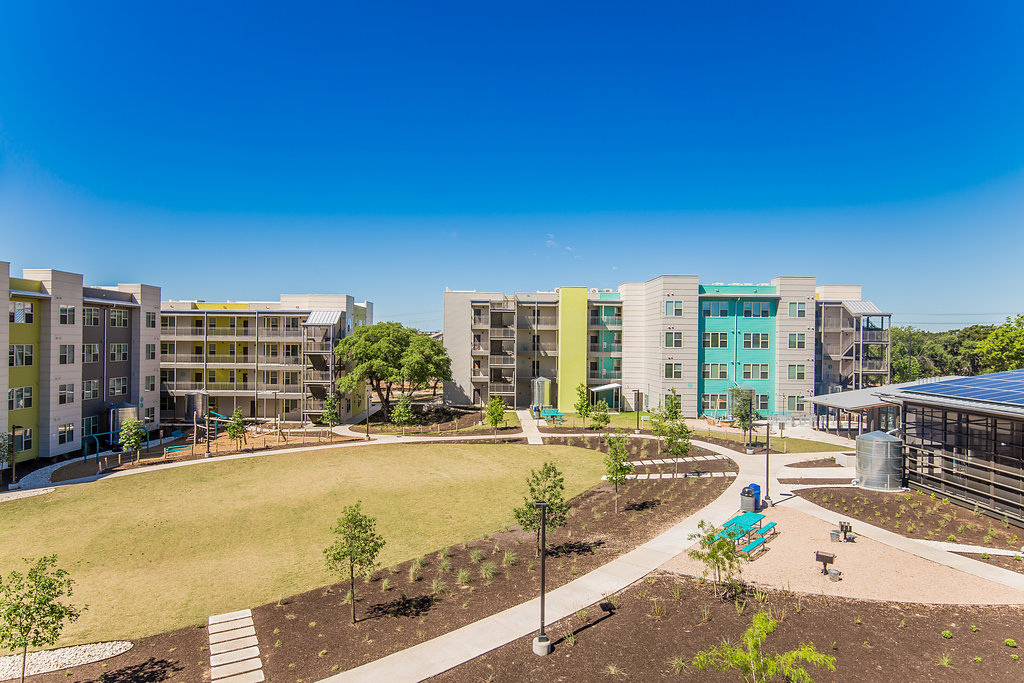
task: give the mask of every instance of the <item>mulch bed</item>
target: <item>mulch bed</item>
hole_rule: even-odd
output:
[[[964,557],[995,565],[1005,569],[1019,573],[1024,573],[1024,559],[1016,559],[1020,557],[1024,558],[1024,555],[1011,556],[995,555],[991,555],[986,559],[979,554],[963,553],[954,553]]]
[[[854,480],[850,477],[842,478],[805,478],[800,477],[796,478],[780,478],[778,481],[783,484],[805,485],[818,486],[828,485],[849,484]]]
[[[406,426],[405,435],[445,435],[476,427],[485,419],[483,409],[465,410],[435,405],[425,406],[412,405],[416,418],[416,424]],[[370,417],[369,430],[371,434],[402,434],[402,428],[384,420],[383,414],[379,411]],[[498,432],[515,433],[521,432],[521,426],[498,427]],[[474,429],[474,433],[479,432],[479,429]]]
[[[377,572],[369,583],[357,578],[357,625],[351,625],[348,605],[343,603],[348,583],[325,587],[252,609],[267,681],[315,681],[438,636],[535,597],[539,590],[539,567],[535,558],[535,535],[513,527],[451,548],[446,571],[438,550],[424,557],[417,581],[410,578],[416,559]],[[614,511],[614,492],[607,482],[574,498],[567,527],[548,533],[547,587],[553,590],[653,538],[718,497],[732,482],[732,477],[644,480],[620,486],[617,515]],[[205,628],[189,628],[141,639],[131,651],[106,662],[72,669],[31,678],[48,681],[117,681],[209,681],[208,635]],[[434,595],[434,578],[444,583],[442,593]],[[485,563],[493,564],[493,577],[485,578]],[[466,571],[469,583],[459,584],[459,570]],[[505,564],[507,550],[515,555],[514,564]],[[479,562],[473,560],[475,551],[480,553]],[[673,471],[671,464],[660,471]]]
[[[858,489],[817,487],[799,490],[794,493],[822,507],[832,510],[850,518],[861,520],[911,538],[954,542],[964,544],[1019,549],[1024,543],[1024,531],[1007,521],[997,520],[945,499],[924,494],[918,491],[891,493]]]
[[[697,671],[689,663],[696,652],[719,644],[724,637],[737,644],[757,609],[771,609],[780,624],[765,642],[764,651],[771,654],[793,650],[802,642],[813,643],[819,651],[835,657],[836,672],[808,666],[808,674],[819,681],[974,680],[1008,681],[1024,679],[1024,663],[1010,658],[1021,650],[1005,646],[1007,637],[1024,646],[1024,608],[1005,606],[941,606],[854,600],[770,590],[760,594],[764,605],[752,589],[732,600],[713,596],[710,585],[688,577],[659,572],[637,583],[605,604],[612,612],[608,613],[596,604],[547,628],[555,647],[551,655],[540,658],[531,652],[532,635],[501,647],[432,679],[456,683],[486,681],[543,681],[652,680],[739,681],[739,672]],[[685,664],[679,674],[673,672],[672,658],[680,658]],[[944,653],[950,657],[949,667],[938,663]],[[951,639],[941,636],[948,629]]]
[[[835,458],[820,458],[816,459],[802,461],[788,465],[791,468],[809,468],[832,467],[843,467],[833,459]]]

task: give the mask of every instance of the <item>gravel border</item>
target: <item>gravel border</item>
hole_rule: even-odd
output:
[[[134,647],[131,641],[109,641],[105,642],[65,647],[28,653],[26,675],[32,675],[51,672],[76,666],[92,663],[122,654]],[[19,679],[21,674],[22,654],[0,657],[0,681]]]
[[[55,487],[51,487],[43,489],[13,490],[7,493],[0,494],[0,503],[50,493],[54,491]]]

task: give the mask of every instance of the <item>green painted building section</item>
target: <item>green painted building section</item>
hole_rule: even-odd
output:
[[[587,332],[588,320],[588,291],[586,287],[563,287],[559,289],[558,324],[557,385],[557,407],[564,411],[571,410],[576,400],[576,390],[580,383],[586,384],[587,378],[588,338]]]
[[[32,448],[14,454],[16,463],[38,458],[41,433],[39,426],[40,405],[42,399],[40,383],[41,343],[41,322],[43,313],[39,299],[11,295],[9,301],[33,304],[33,323],[9,323],[9,341],[10,345],[21,344],[33,345],[33,362],[31,366],[9,367],[8,387],[12,389],[27,387],[32,388],[32,406],[27,408],[8,410],[8,424],[10,430],[16,426],[32,429]],[[41,282],[10,277],[10,288],[15,290],[42,292]]]

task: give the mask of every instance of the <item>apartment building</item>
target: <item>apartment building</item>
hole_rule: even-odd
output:
[[[885,385],[891,381],[891,314],[883,312],[871,302],[862,300],[860,286],[821,286],[817,288],[816,355],[815,395]]]
[[[0,411],[0,426],[12,441],[16,463],[40,457],[49,458],[77,451],[88,441],[90,449],[109,442],[122,416],[131,415],[143,419],[150,431],[159,427],[157,378],[159,369],[156,353],[159,336],[157,325],[161,289],[143,284],[122,284],[110,287],[84,286],[83,275],[48,269],[25,269],[20,278],[10,276],[9,263],[0,262],[0,296],[8,300],[8,315],[0,324],[0,344],[8,345],[9,360],[0,373],[0,385],[7,395],[7,409]]]
[[[824,310],[832,321],[833,301],[840,301],[840,310],[878,311],[871,303],[860,301],[860,288],[818,287],[814,277],[778,277],[767,283],[701,284],[694,275],[662,275],[646,282],[623,283],[616,291],[564,286],[552,292],[513,293],[449,291],[444,294],[444,341],[452,359],[453,380],[445,385],[445,400],[454,404],[483,404],[491,394],[501,396],[510,406],[525,407],[538,400],[571,411],[580,382],[587,384],[592,400],[604,399],[612,408],[657,407],[675,389],[686,416],[728,414],[729,387],[741,386],[753,391],[756,407],[763,416],[807,418],[821,361],[839,382],[863,381],[866,375],[843,375],[867,367],[862,361],[847,362],[847,356],[864,350],[873,336],[864,334],[864,316],[837,317],[845,336],[851,324],[861,345],[817,351],[820,335],[816,322]]]
[[[372,302],[357,302],[349,295],[281,295],[279,301],[259,302],[164,301],[160,310],[160,412],[165,423],[191,423],[194,411],[206,408],[228,416],[238,407],[246,417],[319,422],[327,394],[333,391],[338,397],[343,418],[363,410],[364,396],[341,396],[336,390],[336,383],[345,370],[332,354],[337,342],[359,326],[372,324]]]

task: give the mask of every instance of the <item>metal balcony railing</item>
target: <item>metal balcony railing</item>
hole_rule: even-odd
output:
[[[490,303],[490,311],[515,311],[516,307],[516,301],[513,299],[505,299],[503,300],[492,300]]]
[[[160,362],[165,363],[178,363],[201,364],[204,362],[204,355],[188,354],[160,354]]]
[[[516,330],[512,327],[492,327],[489,331],[490,337],[493,339],[514,339],[516,335]]]
[[[589,318],[589,324],[593,326],[622,326],[622,316],[592,315]]]
[[[327,383],[332,381],[332,376],[331,372],[327,371],[306,370],[303,374],[304,380],[308,382],[323,383]]]
[[[490,367],[513,367],[515,364],[515,360],[514,356],[508,355],[491,355],[489,358]]]
[[[225,337],[238,337],[249,338],[256,337],[252,328],[230,327],[217,327],[211,326],[207,328],[207,336],[212,337],[218,336]]]
[[[544,327],[554,327],[558,325],[557,316],[542,316],[538,317],[528,316],[520,316],[518,320],[518,326],[522,329],[534,329]]]
[[[588,374],[588,380],[608,380],[621,379],[622,375],[622,371],[602,371],[596,372],[590,371]]]
[[[488,384],[489,393],[494,394],[507,394],[515,392],[515,385],[512,383],[496,383],[492,382]]]
[[[321,342],[306,340],[303,344],[304,352],[323,353],[331,352],[333,348],[332,342]]]
[[[590,344],[589,347],[590,352],[601,353],[619,353],[622,351],[622,347],[621,343],[601,343],[599,344]]]
[[[474,372],[471,376],[472,381],[488,381],[488,375],[484,372]]]
[[[205,385],[206,390],[211,391],[252,391],[256,389],[256,384],[253,382],[237,382],[233,383],[227,382],[212,382]],[[261,384],[260,388],[261,390],[266,386]]]
[[[521,345],[520,351],[526,355],[536,355],[547,356],[557,354],[557,347],[553,344],[546,344],[540,343],[538,344],[529,343]]]
[[[489,347],[484,344],[473,344],[471,350],[472,353],[489,353]]]

